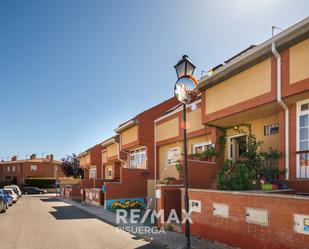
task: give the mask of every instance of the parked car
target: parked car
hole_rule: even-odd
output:
[[[22,196],[22,193],[20,189],[17,185],[7,185],[9,186],[4,186],[4,188],[12,188],[13,191],[17,194],[19,198]]]
[[[1,195],[0,197],[0,211],[1,213],[6,212],[7,206],[7,205],[3,199]]]
[[[5,188],[3,189],[4,193],[5,193],[9,195],[13,198],[13,203],[16,203],[18,199],[18,195],[10,188]]]
[[[23,187],[22,189],[22,193],[26,195],[29,194],[43,194],[47,193],[47,191],[36,187]]]
[[[6,204],[8,209],[9,206],[12,206],[13,202],[13,198],[9,195],[5,193],[3,189],[0,189],[0,195]]]

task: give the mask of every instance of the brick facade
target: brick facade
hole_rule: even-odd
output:
[[[85,179],[89,179],[89,173],[90,167],[95,167],[96,169],[96,178],[103,178],[103,173],[102,154],[102,150],[105,148],[100,144],[98,144],[90,148],[84,152],[78,155],[78,156],[80,163],[81,168],[85,169],[84,170],[84,177]],[[89,158],[89,161],[85,162],[85,159],[84,161],[86,154]]]
[[[53,159],[53,155],[49,155],[45,158],[36,158],[35,155],[31,155],[30,159],[21,160],[17,160],[14,156],[11,161],[4,161],[0,162],[0,176],[2,181],[12,179],[15,184],[20,185],[24,184],[26,179],[31,177],[40,178],[58,178],[65,177],[61,169],[61,162]]]
[[[262,194],[257,194],[245,192],[217,191],[191,189],[189,192],[189,197],[191,201],[201,201],[201,212],[192,212],[191,217],[193,221],[191,225],[191,230],[192,234],[212,241],[216,241],[240,248],[245,248],[258,249],[262,248],[275,249],[279,248],[284,249],[303,249],[308,248],[309,240],[309,236],[294,231],[294,214],[300,214],[309,216],[309,197],[299,197],[292,195]],[[246,221],[246,208],[254,208],[268,211],[268,225],[253,224]],[[213,203],[228,205],[228,217],[222,217],[214,215]]]

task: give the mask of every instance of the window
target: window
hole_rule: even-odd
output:
[[[7,167],[7,172],[10,172],[10,166]]]
[[[107,171],[107,175],[108,177],[112,177],[112,168],[108,168]]]
[[[279,124],[277,123],[273,123],[275,124],[272,124],[264,126],[264,136],[266,136],[276,134],[279,132]]]
[[[211,142],[207,141],[208,142],[197,143],[199,144],[195,144],[194,143],[192,152],[193,154],[200,153],[201,153],[209,149],[215,145],[211,144]]]
[[[137,149],[130,151],[130,167],[133,168],[146,168],[146,148],[139,148],[141,149]]]
[[[297,178],[309,178],[309,152],[308,154],[309,148],[309,99],[308,99],[297,104],[298,107],[297,112],[297,149],[298,153],[297,154],[297,166],[296,170],[297,174]]]
[[[15,166],[12,166],[12,171],[15,172]]]
[[[302,151],[309,150],[309,108],[309,103],[307,103],[301,105],[298,119],[299,123],[299,131],[298,129],[299,135],[299,150]]]
[[[95,179],[96,177],[96,167],[94,166],[95,167],[92,166],[89,171],[89,179]]]
[[[37,171],[37,165],[31,165],[30,168],[31,171]]]
[[[169,165],[175,164],[177,161],[181,159],[180,150],[180,149],[178,146],[177,148],[173,148],[168,150],[167,153],[167,162],[165,162]]]

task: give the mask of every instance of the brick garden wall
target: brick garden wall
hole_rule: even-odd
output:
[[[146,171],[142,169],[120,168],[120,177],[121,181],[119,182],[107,182],[105,183],[106,187],[105,199],[108,200],[126,198],[147,197],[147,176],[143,174]]]
[[[302,234],[294,232],[294,214],[298,214],[309,215],[309,197],[295,197],[294,195],[250,194],[241,192],[221,191],[190,189],[189,194],[190,200],[196,200],[201,201],[201,212],[193,212],[191,215],[193,222],[191,229],[192,234],[212,241],[216,241],[242,248],[258,249],[262,248],[299,249],[303,249],[308,248],[309,242],[309,235]],[[268,210],[268,225],[259,225],[246,222],[246,207],[264,209]],[[213,215],[213,203],[227,204],[229,206],[228,217],[220,217]],[[184,207],[183,199],[182,201],[182,207]]]
[[[206,162],[202,161],[188,160],[188,183],[190,188],[203,188],[201,189],[211,188],[212,185],[215,181],[216,174],[218,167],[216,163]],[[183,161],[181,165],[184,165]]]
[[[84,190],[85,198],[84,197],[85,202],[89,204],[94,205],[100,206],[102,204],[101,191],[100,189],[92,188],[90,189],[86,189]]]

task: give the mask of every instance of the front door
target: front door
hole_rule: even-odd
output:
[[[230,150],[229,157],[232,162],[235,163],[238,161],[243,152],[245,152],[246,138],[246,136],[244,135],[238,135],[240,136],[236,136],[230,137],[229,143],[230,145]]]

